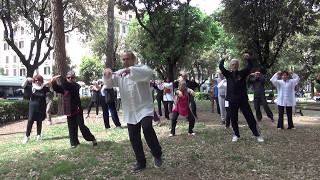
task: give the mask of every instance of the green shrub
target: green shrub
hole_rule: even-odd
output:
[[[23,100],[19,101],[1,101],[0,104],[0,122],[6,122],[14,120],[27,119],[28,117],[29,104],[29,100]],[[81,103],[83,108],[87,108],[90,101],[91,97],[81,97]],[[56,114],[58,111],[58,99],[56,96],[53,100],[52,114]]]
[[[195,92],[195,100],[197,101],[206,100],[210,100],[210,97],[208,92]]]

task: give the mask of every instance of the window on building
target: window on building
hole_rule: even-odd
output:
[[[13,57],[13,62],[16,63],[16,59],[17,59],[15,54]]]
[[[44,67],[44,74],[46,75],[50,75],[50,67],[48,66],[46,67]]]
[[[22,48],[20,49],[24,48],[24,41],[19,41],[19,48]]]
[[[17,76],[17,69],[13,69],[13,76]]]
[[[21,27],[21,35],[24,35],[24,29],[25,28]]]
[[[132,15],[129,15],[129,19],[132,19]]]
[[[9,76],[9,69],[6,69],[5,74],[7,76]]]
[[[8,50],[8,44],[6,43],[4,43],[4,50]]]
[[[124,24],[122,27],[122,31],[124,35],[126,32],[126,28]]]
[[[122,13],[123,12],[119,11],[119,15],[122,15]]]
[[[34,28],[32,26],[30,29],[31,34],[32,33],[34,33]]]
[[[68,43],[69,43],[69,36],[67,35],[65,35],[65,42]]]
[[[20,76],[25,76],[26,72],[26,69],[22,68],[21,70],[20,68]]]
[[[9,56],[6,56],[6,62],[8,65],[9,61]]]

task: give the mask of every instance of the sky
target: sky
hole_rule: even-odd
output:
[[[216,10],[219,7],[221,0],[191,0],[190,5],[198,7],[204,12],[209,15],[213,13],[215,9]]]

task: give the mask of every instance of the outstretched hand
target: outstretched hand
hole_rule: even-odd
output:
[[[250,56],[248,53],[244,53],[243,56],[244,59],[247,60],[251,57]]]

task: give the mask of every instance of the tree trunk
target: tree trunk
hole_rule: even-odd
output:
[[[107,15],[108,19],[108,26],[107,31],[108,37],[106,57],[106,62],[105,67],[107,68],[111,68],[113,67],[114,55],[114,0],[109,0],[108,5]]]
[[[56,67],[55,72],[60,75],[64,77],[66,76],[67,70],[66,58],[65,41],[64,25],[63,12],[63,5],[62,0],[51,0],[52,19],[53,31],[53,37],[54,57]],[[62,115],[64,114],[63,97],[60,93],[58,96],[58,115]]]

